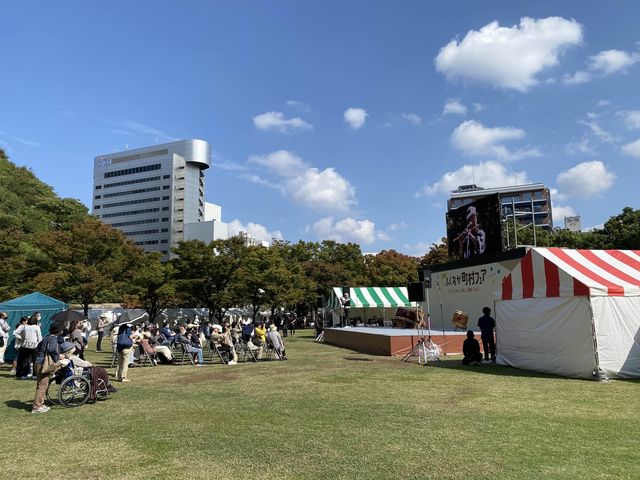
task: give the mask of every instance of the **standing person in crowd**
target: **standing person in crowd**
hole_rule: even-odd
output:
[[[14,348],[16,352],[20,352],[19,351],[22,345],[22,339],[21,335],[16,336],[16,332],[22,325],[26,326],[29,319],[30,318],[25,316],[20,318],[19,322],[16,328],[13,332],[12,335],[14,339]],[[18,360],[18,356],[16,355],[13,360],[12,364],[12,368],[9,375],[15,375],[17,371]]]
[[[482,360],[482,354],[480,351],[480,346],[478,341],[474,337],[474,333],[471,329],[467,333],[467,339],[463,343],[463,351],[464,357],[462,361],[463,365],[480,365],[480,361]]]
[[[291,336],[295,336],[296,332],[296,328],[298,320],[295,314],[292,314],[292,316],[289,328],[290,328],[290,332]]]
[[[127,377],[131,353],[133,348],[133,333],[129,324],[123,324],[119,326],[116,345],[117,351],[117,362],[116,379],[120,382],[127,382],[131,381]]]
[[[68,335],[70,342],[74,344],[77,353],[80,358],[84,360],[84,339],[81,328],[80,322],[76,320],[71,321],[69,326]]]
[[[289,315],[288,313],[284,315],[282,325],[282,335],[283,337],[287,337],[290,326],[291,318],[290,313]]]
[[[104,331],[107,324],[108,319],[108,315],[105,313],[101,313],[98,318],[97,329],[97,335],[96,352],[102,352],[101,345],[104,334]]]
[[[60,323],[54,323],[50,326],[49,333],[38,346],[34,369],[37,377],[36,393],[32,408],[32,413],[45,413],[50,410],[50,407],[44,405],[46,393],[49,386],[50,374],[42,372],[42,368],[46,355],[49,355],[52,362],[56,363],[65,359],[64,355],[60,353],[59,346],[59,340],[58,336],[62,333],[64,326]]]
[[[233,340],[231,327],[229,322],[225,322],[223,326],[222,333],[223,336],[222,341],[223,348],[228,352],[231,359],[228,363],[228,365],[233,365],[237,364],[237,360],[238,358],[235,349]]]
[[[21,324],[15,332],[16,338],[20,337],[21,341],[21,345],[18,351],[18,356],[16,374],[16,378],[23,379],[32,378],[32,365],[36,359],[37,347],[42,340],[42,336],[40,328],[38,324],[38,318],[35,314],[28,318],[26,324]]]
[[[276,327],[272,325],[269,330],[269,332],[267,335],[269,340],[273,346],[277,353],[279,358],[282,360],[287,360],[284,344],[282,338]]]
[[[496,346],[494,338],[495,320],[490,316],[491,310],[489,307],[484,307],[482,311],[484,315],[478,320],[478,326],[481,331],[481,338],[483,346],[485,361],[489,362],[489,354],[491,359],[491,362],[496,363]]]
[[[91,325],[90,321],[86,318],[85,318],[81,321],[80,326],[80,328],[82,332],[83,338],[83,343],[84,347],[83,350],[88,346],[91,330]]]
[[[7,316],[6,312],[0,312],[0,365],[5,364],[4,355],[8,344],[10,327],[7,321],[8,316]]]

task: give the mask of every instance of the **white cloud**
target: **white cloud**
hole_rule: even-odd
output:
[[[288,100],[285,102],[288,107],[298,111],[304,112],[308,112],[310,109],[307,103],[295,100]]]
[[[443,110],[443,115],[452,114],[462,115],[466,115],[467,111],[467,107],[458,100],[460,99],[447,99],[444,105]]]
[[[260,242],[264,241],[270,243],[273,239],[282,240],[283,238],[281,232],[277,230],[271,231],[271,232],[263,225],[250,222],[245,225],[238,219],[235,219],[228,224],[229,233],[230,237],[236,235],[242,232],[247,233],[252,238]]]
[[[404,113],[401,115],[403,119],[408,121],[410,123],[415,126],[420,125],[422,122],[422,118],[416,114],[414,113]]]
[[[474,101],[473,105],[474,109],[475,112],[479,112],[485,110],[486,108],[486,106],[480,103],[475,103]]]
[[[588,137],[584,136],[583,138],[578,141],[568,143],[565,147],[565,152],[570,155],[577,154],[594,154],[595,152],[591,145]]]
[[[322,239],[330,239],[341,243],[352,242],[363,244],[370,244],[377,240],[388,240],[388,236],[383,232],[376,230],[375,223],[367,219],[359,220],[349,217],[337,220],[333,217],[324,217],[307,229]]]
[[[582,42],[582,26],[574,20],[569,20],[559,17],[550,17],[542,19],[534,19],[525,17],[520,20],[520,24],[512,27],[501,27],[496,20],[476,31],[472,30],[468,32],[462,41],[454,40],[442,48],[435,59],[436,69],[450,79],[459,78],[491,84],[499,88],[514,89],[522,92],[539,83],[535,76],[546,68],[557,65],[560,52],[565,48]]]
[[[598,71],[606,75],[615,73],[625,69],[640,61],[640,54],[636,53],[629,53],[625,51],[617,50],[605,50],[589,58],[589,68],[593,70]]]
[[[622,151],[627,155],[638,158],[640,158],[640,139],[625,145],[622,147]]]
[[[365,123],[368,114],[365,109],[359,108],[352,108],[347,109],[344,113],[344,120],[352,129],[356,130],[361,128]]]
[[[552,214],[555,221],[555,226],[564,225],[564,217],[568,217],[577,215],[574,208],[570,206],[566,206],[556,205],[552,203]]]
[[[612,172],[600,161],[592,161],[580,163],[568,170],[562,172],[557,176],[556,180],[567,196],[572,197],[587,198],[598,194],[611,187],[616,179],[616,175]]]
[[[587,72],[580,70],[571,75],[567,74],[563,75],[562,82],[566,85],[578,85],[589,82],[591,79],[591,75]]]
[[[611,102],[608,100],[599,100],[597,104],[598,107],[603,107],[608,106]]]
[[[415,196],[432,195],[440,193],[448,193],[461,185],[474,184],[486,188],[529,183],[528,176],[525,171],[516,171],[508,169],[503,164],[493,161],[489,161],[474,165],[465,165],[457,170],[445,173],[438,181],[432,184],[425,184],[421,190]]]
[[[256,176],[259,181],[271,185],[278,185],[284,193],[298,203],[315,210],[326,211],[345,211],[357,203],[355,188],[333,168],[328,168],[321,170],[310,166],[301,158],[289,151],[282,150],[263,156],[250,156],[249,162],[263,167],[276,176],[272,181],[262,176]]]
[[[589,127],[593,134],[594,134],[603,141],[607,143],[614,143],[617,139],[616,137],[602,128],[597,122],[593,121],[589,122],[585,121],[581,121],[577,122]]]
[[[616,114],[622,117],[628,129],[640,129],[640,111],[620,111]]]
[[[512,151],[502,144],[506,141],[520,139],[526,136],[524,130],[512,127],[494,127],[496,128],[485,127],[481,123],[474,120],[470,120],[462,123],[452,133],[450,139],[451,145],[460,150],[465,154],[470,155],[492,156],[502,160],[514,160],[529,157],[536,157],[540,156],[540,152],[534,148],[523,149]]]
[[[253,117],[254,124],[259,130],[268,131],[276,131],[285,134],[291,134],[299,131],[312,130],[313,126],[302,119],[298,117],[287,119],[282,112],[277,112],[271,111]]]
[[[116,121],[104,120],[105,122],[125,130],[120,133],[130,132],[132,134],[140,134],[147,135],[162,139],[164,141],[175,141],[179,139],[173,137],[158,129],[133,120],[126,120]]]

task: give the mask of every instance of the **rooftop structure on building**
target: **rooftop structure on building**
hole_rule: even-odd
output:
[[[565,229],[566,229],[572,232],[581,232],[582,230],[581,217],[578,215],[574,216],[565,216],[564,219]]]
[[[165,260],[171,256],[171,248],[183,240],[198,239],[208,243],[217,238],[227,238],[227,225],[221,221],[221,207],[205,203],[205,171],[211,165],[211,147],[205,140],[190,139],[97,156],[94,163],[94,177],[93,214],[104,222],[119,230],[147,252],[160,252]]]
[[[473,184],[460,186],[455,190],[451,192],[451,196],[448,202],[448,210],[453,210],[468,204],[483,197],[498,194],[500,199],[502,220],[515,220],[521,224],[531,224],[535,222],[535,226],[550,231],[553,227],[551,196],[549,189],[542,183],[485,188]]]

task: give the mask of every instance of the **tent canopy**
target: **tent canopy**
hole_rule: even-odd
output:
[[[48,333],[51,317],[61,311],[65,310],[69,307],[63,302],[48,296],[39,292],[35,292],[30,294],[7,301],[0,304],[0,311],[6,312],[8,316],[8,322],[11,327],[12,332],[18,323],[20,318],[24,316],[30,316],[36,312],[40,312],[42,316],[40,324],[43,335]],[[6,359],[10,360],[15,357],[16,353],[13,344],[13,336],[9,339],[10,343],[5,354]]]
[[[509,275],[504,278],[501,288],[497,295],[498,299],[507,300],[535,298],[586,296],[640,296],[640,251],[610,250],[575,250],[556,248],[531,248]]]
[[[408,299],[407,287],[356,287],[349,288],[350,304],[352,308],[387,308],[410,307],[414,306]],[[328,303],[329,308],[333,309],[341,307],[340,299],[343,295],[343,289],[339,287],[334,287]]]

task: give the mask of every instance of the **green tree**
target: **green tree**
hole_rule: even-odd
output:
[[[420,260],[420,268],[429,268],[435,265],[446,263],[450,261],[448,253],[447,238],[443,237],[440,242],[434,243],[433,242],[429,250]]]
[[[366,278],[366,285],[375,286],[404,286],[408,283],[417,281],[419,261],[417,258],[409,256],[399,253],[394,250],[385,250],[375,255],[365,256]]]
[[[197,240],[193,240],[181,242],[172,250],[177,256],[172,262],[175,274],[177,288],[181,293],[182,300],[198,307],[204,307],[208,309],[210,319],[216,318],[221,321],[227,310],[238,303],[233,290],[234,281],[238,276],[238,271],[248,250],[241,236],[235,236],[229,239],[212,241],[209,245]]]
[[[40,289],[67,302],[75,302],[81,304],[87,316],[90,304],[99,301],[112,300],[122,295],[126,290],[135,270],[141,263],[144,253],[121,233],[96,219],[88,218],[81,222],[70,225],[68,229],[49,232],[40,236],[39,241],[40,248],[49,258],[49,269],[37,275],[34,280],[35,285]]]
[[[604,248],[611,249],[617,249],[640,250],[640,210],[635,210],[630,207],[625,207],[621,214],[612,217],[604,224],[603,228],[594,232],[604,237]]]
[[[163,263],[160,259],[162,254],[156,253],[148,253],[144,257],[140,265],[134,272],[131,283],[130,293],[136,297],[141,308],[145,309],[149,315],[149,319],[153,322],[164,309],[177,305],[177,299],[175,281],[173,278],[173,266],[169,263]]]

